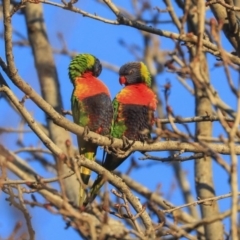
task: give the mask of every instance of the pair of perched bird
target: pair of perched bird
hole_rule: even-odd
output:
[[[102,68],[100,61],[94,56],[89,54],[78,54],[71,62],[69,66],[69,76],[74,86],[71,101],[73,118],[75,123],[83,127],[88,127],[89,130],[106,136],[110,136],[116,138],[121,138],[125,137],[130,140],[140,141],[144,141],[150,138],[150,131],[154,121],[154,112],[156,109],[157,101],[156,97],[151,88],[151,76],[146,66],[141,62],[131,62],[122,66],[119,71],[119,83],[126,85],[116,96],[112,103],[109,91],[105,84],[97,78],[100,75]],[[78,136],[79,153],[90,160],[95,161],[96,152],[98,146],[94,143],[84,140],[82,136]],[[115,169],[128,157],[120,158],[115,155],[108,153],[102,165],[111,172]],[[95,198],[104,182],[104,177],[99,174],[90,191],[90,199],[93,200]],[[81,177],[84,184],[88,184],[91,172],[92,171],[82,166],[80,170]],[[84,188],[80,186],[79,199],[79,207],[87,204],[86,194]]]

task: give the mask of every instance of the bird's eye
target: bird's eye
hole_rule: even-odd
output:
[[[97,58],[96,61],[93,67],[93,70],[94,76],[98,77],[100,74],[102,70],[102,66],[99,60]]]

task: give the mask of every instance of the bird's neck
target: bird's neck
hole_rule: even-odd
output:
[[[80,76],[75,78],[75,79],[73,83],[75,87],[80,84],[86,83],[90,84],[95,81],[97,81],[97,79],[93,76],[92,72],[86,72],[84,73]]]

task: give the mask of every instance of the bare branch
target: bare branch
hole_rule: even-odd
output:
[[[175,211],[176,210],[186,207],[193,205],[200,204],[206,204],[210,205],[215,201],[220,200],[226,198],[232,197],[233,194],[231,193],[227,194],[226,194],[214,197],[202,199],[202,200],[195,201],[190,203],[179,206],[171,209],[163,210],[161,210],[165,213],[171,213]],[[240,194],[240,192],[238,192],[237,195],[238,197]]]

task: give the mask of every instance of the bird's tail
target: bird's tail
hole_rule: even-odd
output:
[[[97,147],[95,144],[88,142],[83,142],[79,141],[79,147],[81,156],[82,155],[86,158],[90,160],[95,161],[96,151],[97,151]],[[83,185],[88,185],[91,173],[91,170],[85,167],[81,166],[79,169],[80,174],[82,182],[85,184]],[[80,183],[79,192],[79,207],[82,207],[86,198],[86,191],[84,186]]]
[[[103,175],[98,175],[97,179],[94,182],[91,188],[90,192],[90,196],[87,202],[85,202],[85,205],[87,205],[87,204],[92,202],[95,199],[104,183],[105,182],[104,179]]]
[[[112,171],[114,170],[123,163],[123,162],[128,156],[124,158],[119,158],[116,156],[111,154],[107,154],[106,157],[106,158],[103,164],[103,167],[110,171]],[[90,193],[90,198],[88,199],[88,203],[92,202],[95,199],[104,183],[105,183],[105,180],[104,175],[98,175],[97,179],[94,182],[91,188]]]

